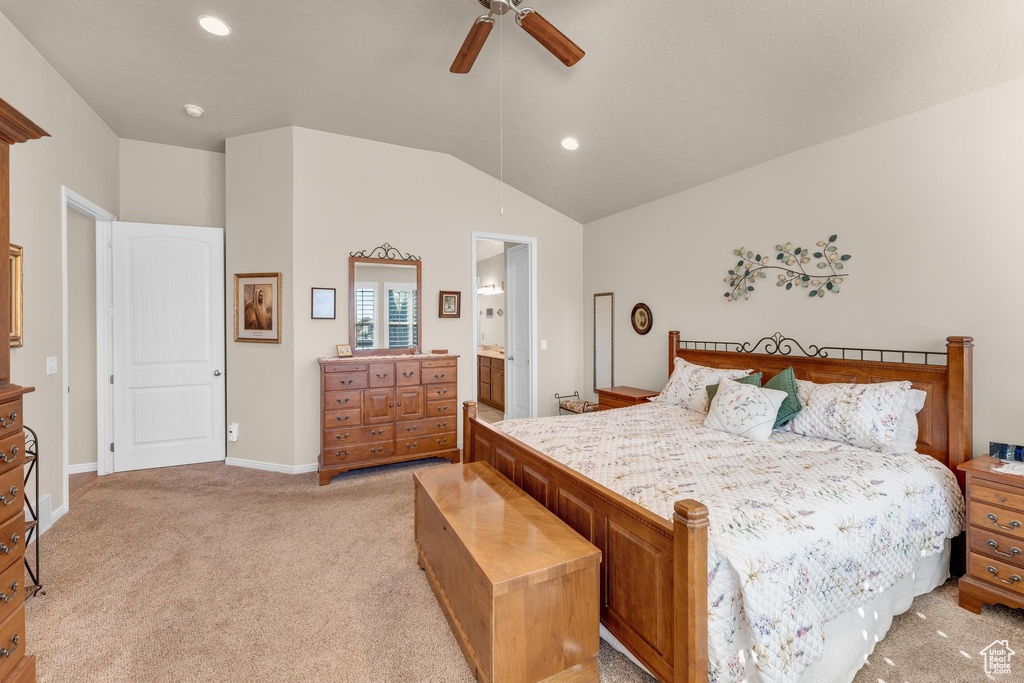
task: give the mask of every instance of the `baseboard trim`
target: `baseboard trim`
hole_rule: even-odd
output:
[[[287,474],[302,474],[318,471],[318,466],[316,462],[308,464],[293,466],[243,459],[227,457],[224,461],[226,465]]]
[[[74,474],[98,471],[98,462],[90,462],[92,463],[74,464],[68,464],[68,474]]]

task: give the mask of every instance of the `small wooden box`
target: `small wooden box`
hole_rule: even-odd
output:
[[[415,532],[419,561],[477,680],[488,682],[599,681],[597,658],[599,647],[599,579],[600,551],[485,462],[430,469],[415,473],[416,517]]]

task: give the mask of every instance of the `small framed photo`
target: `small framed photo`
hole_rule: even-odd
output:
[[[311,295],[311,315],[312,319],[330,319],[332,320],[336,318],[336,288],[323,288],[313,287]]]
[[[441,290],[439,297],[439,312],[438,316],[441,318],[459,318],[461,314],[461,292],[457,291],[445,291]]]
[[[281,287],[282,273],[248,273],[234,275],[234,338],[235,342],[281,343],[281,330],[280,325],[282,300]]]
[[[337,352],[337,356],[341,358],[348,357],[352,357],[353,353],[351,344],[340,344],[336,346]]]

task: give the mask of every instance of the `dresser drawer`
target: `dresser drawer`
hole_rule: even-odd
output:
[[[457,398],[457,384],[439,384],[431,385],[426,388],[426,398],[428,401],[441,400],[445,400]]]
[[[21,433],[23,424],[22,417],[22,401],[20,397],[17,399],[0,404],[0,438],[15,434]]]
[[[23,430],[19,430],[18,432],[0,440],[0,473],[7,471],[9,469],[23,465],[25,460],[25,438]]]
[[[420,384],[420,361],[405,361],[395,363],[396,383],[397,386],[411,386]]]
[[[361,406],[361,391],[352,391],[330,392],[324,394],[323,407],[325,411],[339,410],[357,408]]]
[[[454,367],[441,367],[437,368],[424,368],[421,375],[422,384],[432,384],[451,383],[457,381],[457,369]]]
[[[334,430],[325,430],[323,434],[323,446],[325,450],[333,448],[344,448],[350,445],[357,445],[389,440],[393,439],[395,435],[394,426],[387,424],[382,425]]]
[[[968,574],[974,578],[1003,589],[1024,595],[1024,570],[994,559],[971,552],[968,558]]]
[[[456,417],[456,407],[457,401],[454,399],[444,401],[427,401],[427,417],[436,417],[445,416]]]
[[[36,662],[34,654],[22,658],[22,660],[16,665],[9,678],[4,681],[4,683],[36,683]]]
[[[24,604],[18,606],[10,617],[0,624],[0,654],[0,675],[0,679],[4,678],[19,665],[25,652],[25,621]]]
[[[361,410],[358,408],[352,409],[326,412],[324,415],[324,430],[335,429],[339,429],[348,426],[355,426],[361,424]]]
[[[971,488],[971,499],[1017,510],[1024,510],[1024,492],[1018,491],[1014,492],[998,489],[984,485],[974,478]]]
[[[399,455],[423,453],[428,452],[456,447],[457,440],[455,431],[449,433],[403,438],[400,437],[396,442],[396,450]]]
[[[346,390],[367,388],[368,384],[367,375],[364,371],[359,373],[340,373],[324,376],[324,390],[329,392]]]
[[[978,528],[1003,534],[1018,539],[1024,539],[1024,513],[1010,510],[972,501],[968,506],[969,510],[969,521],[971,525]]]
[[[24,514],[16,514],[14,517],[0,526],[0,570],[4,569],[24,555],[25,541],[25,530],[26,526]]]
[[[371,363],[369,367],[369,387],[374,388],[395,386],[395,363]]]
[[[970,531],[970,551],[982,555],[996,559],[1008,564],[1024,568],[1024,540],[1020,540],[982,529],[976,528]]]
[[[15,515],[23,513],[24,502],[23,479],[23,468],[14,468],[0,476],[0,523],[5,523]]]
[[[398,425],[396,435],[397,440],[410,439],[416,437],[423,437],[446,432],[456,429],[457,425],[457,419],[453,416],[446,416],[402,423]]]
[[[325,373],[361,372],[367,371],[368,367],[368,363],[362,362],[345,362],[341,363],[332,363],[324,365],[323,369]]]
[[[426,369],[446,368],[454,368],[457,364],[457,360],[453,358],[451,359],[430,360],[422,361],[422,367],[425,373]]]
[[[24,601],[24,562],[16,562],[0,574],[0,621],[4,620],[18,608]]]
[[[395,441],[383,442],[348,446],[344,447],[325,449],[323,454],[324,466],[327,467],[351,464],[368,461],[373,461],[394,456],[395,450]]]

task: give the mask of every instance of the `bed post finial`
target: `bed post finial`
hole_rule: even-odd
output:
[[[669,376],[670,378],[674,368],[674,361],[676,357],[676,353],[679,345],[680,333],[679,331],[669,331],[668,335],[669,339],[669,347],[668,368]]]
[[[675,502],[673,521],[673,683],[707,683],[708,677],[708,508],[694,499],[685,499]]]
[[[462,463],[469,463],[474,462],[473,453],[473,436],[472,421],[477,418],[477,401],[466,400],[463,405],[463,444]]]
[[[948,412],[947,425],[948,435],[947,444],[948,466],[956,475],[962,491],[964,487],[964,473],[958,470],[956,466],[971,459],[973,454],[973,338],[969,336],[952,336],[947,338],[947,408]]]

